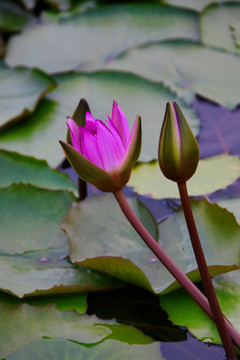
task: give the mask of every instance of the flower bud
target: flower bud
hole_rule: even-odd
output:
[[[199,150],[197,142],[180,108],[176,102],[168,102],[161,131],[159,145],[159,165],[164,175],[169,179],[176,182],[185,182],[195,173],[199,159]]]
[[[114,100],[113,104],[112,117],[106,121],[107,125],[102,120],[97,120],[88,112],[86,112],[86,122],[84,127],[79,126],[73,119],[69,117],[67,123],[71,137],[71,144],[59,141],[71,165],[79,177],[83,180],[92,184],[102,191],[111,192],[115,192],[121,190],[129,180],[133,166],[134,166],[140,154],[141,146],[141,119],[137,115],[131,134],[127,122],[122,110]]]

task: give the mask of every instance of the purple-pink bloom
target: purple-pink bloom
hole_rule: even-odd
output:
[[[140,117],[137,116],[131,133],[126,119],[122,111],[116,101],[113,101],[112,116],[106,120],[106,124],[101,120],[95,119],[88,111],[86,114],[86,122],[84,127],[78,126],[76,122],[70,117],[67,118],[67,124],[70,131],[72,146],[78,153],[78,159],[76,158],[77,154],[72,158],[73,152],[69,153],[69,144],[61,142],[66,155],[74,169],[80,177],[96,186],[104,191],[116,191],[121,189],[129,180],[132,168],[136,161],[140,153],[141,143],[141,130]],[[91,169],[96,171],[96,177],[85,168],[85,174],[82,170],[87,165],[91,162]],[[80,153],[85,159],[85,166],[80,159]],[[76,160],[79,160],[78,165],[76,170]],[[80,171],[79,166],[83,167]],[[93,163],[95,166],[93,169]]]

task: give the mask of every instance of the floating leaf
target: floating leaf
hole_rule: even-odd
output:
[[[219,48],[236,54],[240,54],[240,27],[239,22],[240,10],[240,6],[239,2],[234,2],[230,3],[218,4],[213,4],[203,11],[200,18],[200,29],[201,41],[208,46]]]
[[[80,314],[74,311],[60,311],[56,309],[56,306],[50,305],[39,307],[33,307],[26,304],[23,304],[13,308],[12,306],[8,307],[0,303],[1,322],[5,330],[0,332],[0,354],[1,358],[5,357],[7,354],[12,353],[24,345],[28,344],[33,341],[42,339],[44,337],[63,339],[69,339],[73,341],[89,344],[95,343],[100,341],[107,337],[111,332],[111,330],[104,326],[104,322],[94,316],[88,316],[85,314]]]
[[[217,329],[215,325],[202,310],[183,289],[160,297],[160,305],[168,312],[171,321],[172,321],[176,324],[180,324],[187,327],[192,334],[202,340],[217,343],[221,343]],[[222,311],[239,333],[240,330],[240,322],[239,324],[240,310],[239,306],[240,298],[240,270],[224,274],[214,277],[213,282]],[[176,305],[176,297],[177,299],[177,308]]]
[[[123,217],[117,205],[111,200],[110,195],[100,195],[72,207],[63,221],[62,228],[67,234],[69,238],[71,257],[73,262],[101,271],[107,274],[157,293],[174,290],[179,285],[172,276],[137,236],[131,235],[132,229]],[[214,275],[238,268],[238,254],[236,250],[240,233],[240,229],[233,216],[216,205],[212,205],[203,200],[194,206],[195,212],[200,224],[199,232],[206,241],[205,246],[209,246],[209,257],[210,273]],[[186,242],[187,233],[182,212],[178,212],[160,225],[160,243],[166,252],[193,281],[199,281],[199,274],[190,243]],[[147,214],[143,206],[131,198],[131,204],[135,211],[137,203],[142,209],[141,217],[146,218]],[[152,232],[156,225],[148,223],[148,227]],[[227,246],[231,247],[226,257],[226,241],[228,241]],[[206,214],[212,215],[213,219],[208,220]],[[114,222],[114,234],[111,226]],[[218,253],[214,252],[216,248],[220,249]],[[228,234],[231,228],[231,235]],[[219,236],[219,243],[216,241]]]
[[[195,107],[201,120],[201,125],[200,132],[198,136],[198,142],[200,150],[200,155],[202,158],[217,155],[223,153],[227,153],[233,155],[240,155],[240,147],[239,143],[240,133],[240,123],[239,121],[240,111],[236,109],[232,111],[230,110],[205,101],[199,101],[195,103]]]
[[[233,198],[224,199],[220,199],[213,201],[216,202],[220,206],[227,209],[227,210],[235,216],[237,222],[240,224],[240,197],[231,197]]]
[[[216,204],[212,204],[204,199],[197,201],[192,201],[191,205],[204,252],[210,273],[214,275],[218,273],[218,267],[226,267],[227,272],[231,270],[231,266],[236,269],[239,264],[239,259],[238,255],[240,228],[233,215],[229,213],[226,209],[223,209]],[[172,216],[160,224],[160,243],[165,250],[172,258],[176,258],[179,252],[179,260],[184,263],[184,266],[190,271],[197,267],[188,233],[187,227],[184,220],[184,214],[181,208]],[[174,239],[174,241],[177,245],[169,251],[169,239]],[[170,254],[172,251],[172,257]]]
[[[239,177],[240,171],[240,161],[238,157],[226,155],[211,157],[206,159],[200,160],[197,170],[193,177],[188,182],[189,196],[199,196],[204,195],[225,187],[235,181]],[[180,198],[177,186],[175,183],[166,179],[160,170],[158,162],[156,161],[149,163],[141,164],[134,169],[129,184],[136,191],[142,195],[150,195],[154,198],[160,199],[161,198]]]
[[[217,50],[205,47],[200,44],[181,40],[165,42],[157,45],[151,45],[130,51],[120,58],[106,64],[105,68],[109,70],[127,71],[148,79],[155,82],[159,82],[163,83],[177,93],[178,97],[183,97],[188,103],[192,102],[194,94],[196,93],[220,103],[228,107],[235,107],[239,102],[238,92],[240,79],[239,70],[240,58]],[[220,70],[224,67],[224,71]]]
[[[56,21],[38,24],[11,38],[6,59],[7,64],[13,67],[17,65],[23,65],[29,67],[37,67],[53,73],[79,69],[86,64],[102,63],[107,62],[116,57],[123,52],[133,47],[149,42],[179,37],[196,40],[198,36],[197,23],[197,18],[196,13],[180,9],[150,4],[131,5],[113,5],[90,10],[86,12],[73,15],[66,18],[60,18]],[[34,48],[34,52],[29,57],[29,50]]]
[[[107,359],[122,360],[123,358],[126,360],[143,360],[147,359],[156,360],[163,360],[160,349],[160,343],[156,342],[149,345],[130,345],[114,340],[107,340],[93,347],[86,347],[82,345],[67,341],[61,340],[47,340],[43,339],[43,340],[34,341],[27,346],[13,354],[6,357],[6,360],[26,360],[26,356],[28,360],[41,360],[44,358],[54,360],[54,359],[59,360],[86,359],[90,360],[103,359]]]
[[[61,296],[57,295],[30,297],[24,299],[20,299],[3,292],[0,292],[0,301],[6,305],[11,306],[16,306],[24,302],[24,303],[28,304],[32,306],[41,306],[49,304],[55,304],[58,310],[70,310],[74,309],[79,313],[85,313],[87,309],[87,293],[75,294],[73,293],[69,295],[67,294]]]
[[[129,225],[112,194],[102,194],[93,197],[81,202],[81,204],[74,204],[63,221],[61,227],[67,234],[69,239],[71,258],[72,261],[106,273],[125,281],[135,284],[152,291],[151,286],[143,273],[128,257],[124,257],[123,252],[132,249],[136,249],[145,245],[133,228]],[[152,216],[144,206],[137,200],[137,199],[131,198],[130,202],[136,213],[146,225],[155,238],[157,238],[158,230],[155,222]]]
[[[71,116],[79,101],[79,98],[86,98],[91,108],[92,113],[96,118],[104,120],[107,118],[106,113],[111,114],[112,103],[113,99],[117,100],[127,118],[131,129],[137,114],[141,115],[142,119],[143,133],[143,141],[142,152],[140,157],[144,162],[157,157],[158,140],[165,109],[166,102],[170,99],[174,99],[178,101],[188,119],[195,134],[198,130],[198,122],[193,111],[185,106],[176,96],[176,95],[160,84],[154,84],[150,82],[129,74],[107,72],[101,72],[92,75],[76,74],[70,74],[59,76],[56,79],[59,85],[55,91],[48,95],[49,100],[43,100],[32,116],[28,117],[23,123],[19,124],[1,134],[0,143],[0,148],[19,152],[26,155],[30,155],[40,159],[46,159],[52,167],[57,167],[65,157],[58,141],[66,139],[67,127],[65,123],[67,114]]]
[[[10,1],[1,1],[0,4],[0,27],[1,31],[6,32],[13,32],[22,30],[23,28],[33,20],[33,16],[29,13],[24,10],[17,4]]]
[[[14,183],[18,183],[31,184],[38,187],[45,188],[53,190],[66,190],[70,191],[77,192],[77,185],[69,180],[68,176],[65,175],[57,171],[50,169],[45,161],[38,160],[32,157],[23,156],[17,153],[0,150],[0,161],[1,165],[0,170],[0,187],[6,187]]]
[[[33,112],[41,98],[49,91],[53,89],[56,85],[53,79],[41,71],[36,69],[31,70],[22,68],[13,69],[9,69],[2,63],[0,63],[0,128],[17,121]]]
[[[41,189],[28,185],[14,185],[8,188],[0,189],[0,197],[1,201],[0,214],[0,223],[1,231],[0,246],[1,250],[0,257],[0,288],[4,291],[9,292],[17,296],[22,297],[28,295],[68,293],[72,292],[87,291],[95,289],[107,289],[122,286],[119,282],[89,269],[75,266],[68,261],[69,250],[66,237],[59,227],[59,224],[74,199],[71,193]]]

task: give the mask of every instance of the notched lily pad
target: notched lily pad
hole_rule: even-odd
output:
[[[191,104],[195,94],[199,94],[204,97],[231,108],[234,108],[239,102],[238,92],[240,79],[239,70],[240,59],[232,54],[224,52],[211,48],[189,41],[175,40],[173,41],[167,41],[155,45],[151,44],[145,46],[137,49],[133,49],[122,56],[105,65],[105,69],[110,70],[127,71],[155,82],[160,82],[167,86],[181,98]],[[219,70],[224,67],[224,72]],[[218,24],[223,23],[219,21],[218,16]]]
[[[0,63],[0,129],[17,121],[25,117],[34,111],[41,98],[49,91],[56,87],[55,81],[49,76],[42,71],[37,69],[28,69],[22,68],[10,69],[2,63]]]
[[[179,37],[193,40],[197,40],[198,36],[197,21],[197,15],[195,12],[153,4],[121,4],[101,7],[67,17],[58,18],[57,21],[49,21],[46,23],[37,24],[18,35],[11,38],[6,59],[7,64],[13,67],[17,65],[23,65],[29,67],[38,67],[50,73],[63,72],[77,69],[82,70],[90,64],[98,63],[103,64],[110,61],[131,48],[141,45],[145,43]],[[34,52],[29,57],[29,50],[34,48]]]

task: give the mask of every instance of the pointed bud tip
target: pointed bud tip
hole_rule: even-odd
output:
[[[187,181],[195,173],[199,159],[199,150],[198,145],[194,136],[178,104],[175,102],[168,102],[166,106],[166,110],[160,136],[159,147],[159,165],[164,175],[169,179],[176,182]]]

